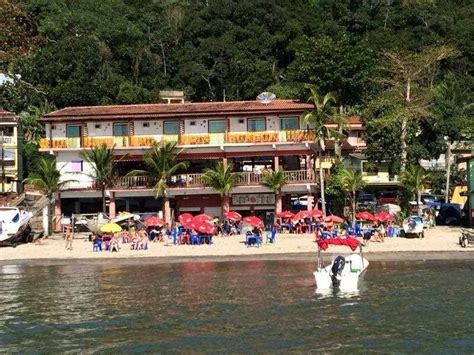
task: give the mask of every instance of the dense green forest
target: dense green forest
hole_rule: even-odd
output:
[[[439,156],[446,148],[445,135],[452,141],[472,139],[474,121],[472,117],[474,34],[474,2],[470,0],[391,0],[107,0],[0,0],[1,72],[22,76],[1,87],[0,104],[3,108],[21,113],[32,144],[42,131],[34,127],[35,117],[48,110],[74,105],[157,102],[159,91],[168,88],[184,90],[192,101],[253,100],[261,91],[272,91],[280,98],[306,98],[304,83],[315,84],[322,93],[334,92],[342,110],[360,114],[367,129],[368,154],[373,161],[388,160],[396,170],[401,159],[408,161]],[[404,158],[403,143],[408,147]]]

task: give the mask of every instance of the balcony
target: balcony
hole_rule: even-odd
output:
[[[10,136],[0,136],[0,143],[7,144],[17,144],[17,140],[16,137]]]
[[[202,174],[196,173],[194,174],[184,174],[172,176],[168,184],[172,188],[184,188],[205,187],[202,178]],[[114,186],[114,188],[124,189],[133,188],[152,188],[155,182],[150,178],[146,176],[119,177]],[[315,179],[314,171],[310,170],[297,170],[295,171],[284,171],[284,174],[287,180],[287,184],[313,183]],[[245,172],[241,172],[236,186],[255,185],[260,185],[262,181],[262,173]]]
[[[149,147],[156,143],[171,141],[178,141],[180,145],[207,145],[238,144],[261,143],[292,142],[300,142],[315,141],[315,136],[313,132],[302,130],[288,130],[290,131],[270,132],[272,131],[258,132],[234,132],[222,133],[200,134],[166,135],[147,136],[143,135],[113,137],[109,136],[58,138],[48,139],[43,137],[39,143],[40,149],[63,149],[86,148],[91,148],[95,146],[100,146],[104,144],[109,147],[115,146],[116,147]]]

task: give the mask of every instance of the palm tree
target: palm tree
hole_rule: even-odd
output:
[[[352,222],[356,221],[355,220],[356,204],[356,192],[362,190],[365,185],[365,181],[363,179],[361,171],[355,171],[351,169],[343,168],[340,172],[340,182],[342,186],[346,193],[349,193],[351,206],[352,218]]]
[[[224,164],[223,162],[219,162],[212,168],[206,168],[203,173],[202,179],[205,185],[211,187],[217,191],[223,199],[222,210],[222,215],[229,210],[229,198],[232,191],[236,185],[241,174],[232,172],[233,168],[233,163]]]
[[[115,175],[114,167],[114,147],[108,148],[106,144],[101,144],[103,145],[94,147],[89,150],[85,150],[80,153],[80,157],[89,164],[91,171],[90,173],[82,173],[93,179],[101,191],[102,203],[102,212],[106,214],[106,204],[105,193],[106,187],[110,185]]]
[[[162,146],[155,144],[145,155],[144,161],[147,168],[147,170],[134,170],[128,173],[127,176],[148,176],[153,181],[154,185],[155,198],[163,197],[163,211],[166,211],[169,203],[168,190],[168,183],[170,180],[171,176],[175,175],[178,171],[186,169],[188,166],[188,162],[178,162],[178,157],[183,151],[176,152],[175,149],[177,142],[165,142]],[[165,216],[165,219],[168,223],[170,216]]]
[[[282,200],[281,191],[283,186],[287,184],[286,177],[280,167],[277,171],[264,170],[261,184],[267,187],[273,191],[276,195],[275,205],[275,209],[276,215],[282,211]]]
[[[28,176],[23,182],[31,185],[38,189],[42,190],[45,194],[48,200],[48,234],[51,235],[52,231],[52,205],[54,200],[53,196],[63,188],[66,184],[77,181],[75,180],[61,180],[61,171],[57,169],[55,159],[42,157],[38,162],[38,168]]]
[[[421,202],[421,194],[425,188],[430,176],[425,171],[421,166],[415,165],[411,165],[402,173],[401,180],[402,186],[410,193],[412,198],[416,198],[418,209]]]
[[[338,131],[327,128],[327,124],[331,122],[335,115],[335,106],[336,99],[333,93],[328,93],[323,96],[319,94],[318,90],[314,85],[306,84],[305,88],[309,89],[311,93],[307,101],[312,103],[314,107],[311,111],[304,112],[302,116],[303,124],[308,127],[313,126],[312,130],[315,132],[315,139],[319,144],[319,167],[320,187],[323,213],[326,213],[326,208],[324,188],[324,178],[322,164],[322,152],[325,151],[325,139],[341,137]]]

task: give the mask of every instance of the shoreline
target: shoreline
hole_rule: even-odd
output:
[[[145,264],[149,265],[170,264],[193,262],[205,263],[206,262],[234,262],[253,261],[257,260],[262,261],[307,261],[316,260],[316,253],[305,253],[275,254],[231,255],[215,256],[211,255],[199,256],[194,255],[177,257],[167,256],[147,256],[131,258],[129,257],[117,257],[105,259],[100,257],[94,258],[49,258],[0,260],[0,266],[10,265],[45,266],[52,266],[70,264],[118,265],[140,265]],[[372,262],[395,262],[416,261],[420,262],[429,261],[440,261],[449,260],[453,261],[474,260],[474,249],[471,251],[414,251],[409,252],[399,251],[388,251],[368,252],[364,253],[368,260]],[[325,257],[331,256],[333,252],[324,252]]]
[[[0,248],[0,265],[13,264],[49,265],[70,263],[81,264],[87,263],[122,264],[155,264],[189,262],[208,262],[260,260],[316,260],[318,248],[313,235],[308,234],[277,235],[275,244],[263,244],[260,248],[252,247],[248,248],[244,243],[245,236],[215,237],[212,245],[173,245],[168,242],[162,243],[150,243],[148,250],[130,250],[129,244],[123,244],[119,252],[111,253],[106,251],[98,252],[93,252],[91,243],[85,240],[77,239],[73,241],[73,250],[64,250],[64,240],[58,239],[46,239],[43,244],[38,245],[33,243],[19,245],[15,248],[7,247]],[[474,247],[462,248],[459,244],[460,228],[445,227],[441,226],[426,230],[424,239],[410,238],[388,238],[382,243],[370,242],[368,246],[363,248],[364,255],[370,260],[376,261],[455,260],[467,260],[474,259]],[[339,246],[331,246],[324,254],[330,256],[334,254],[346,254],[350,252],[350,248]]]

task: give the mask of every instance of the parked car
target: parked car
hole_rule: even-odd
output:
[[[380,191],[377,201],[377,203],[379,206],[387,204],[392,204],[399,205],[400,201],[399,197],[397,193],[393,191],[382,191],[381,193]]]
[[[375,210],[375,208],[377,204],[377,200],[374,194],[370,192],[361,192],[357,198],[356,206],[358,210]]]

